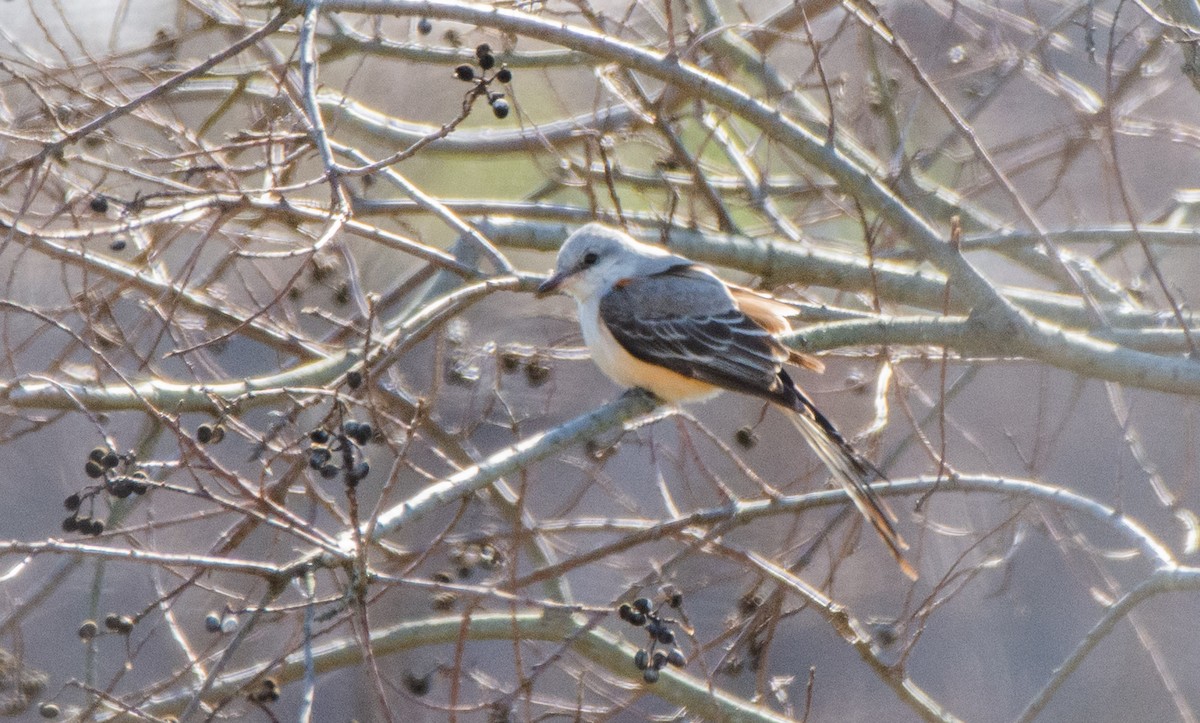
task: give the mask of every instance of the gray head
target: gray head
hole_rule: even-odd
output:
[[[658,273],[688,261],[659,248],[638,242],[621,230],[598,223],[591,223],[579,229],[569,236],[560,248],[553,275],[538,288],[538,296],[562,290],[578,299],[587,297],[599,291],[605,291],[622,278]]]

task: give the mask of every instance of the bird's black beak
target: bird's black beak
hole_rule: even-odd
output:
[[[562,273],[555,273],[538,287],[535,293],[536,297],[540,298],[557,291],[565,279],[567,275]]]

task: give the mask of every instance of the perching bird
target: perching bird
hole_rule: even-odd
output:
[[[594,361],[605,374],[623,386],[643,388],[668,403],[703,400],[723,390],[734,390],[767,400],[793,412],[804,438],[888,547],[906,574],[915,580],[917,574],[902,556],[907,546],[893,525],[894,515],[868,485],[884,476],[849,444],[782,368],[786,362],[818,371],[824,369],[820,361],[789,349],[774,336],[792,329],[787,317],[796,313],[792,307],[749,290],[726,284],[704,265],[637,241],[620,230],[595,223],[582,227],[566,239],[558,254],[553,275],[538,288],[538,296],[561,290],[576,299],[582,333]]]

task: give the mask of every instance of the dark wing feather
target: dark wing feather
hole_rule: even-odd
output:
[[[768,331],[741,311],[721,281],[704,270],[691,266],[681,266],[664,273],[622,281],[601,299],[599,307],[601,320],[624,349],[639,360],[664,367],[685,376],[787,405],[791,397],[778,376],[789,352]]]

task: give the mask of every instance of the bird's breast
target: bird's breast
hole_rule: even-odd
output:
[[[582,335],[594,362],[606,375],[622,386],[643,388],[651,392],[661,399],[668,402],[699,401],[713,396],[720,391],[719,387],[684,375],[661,366],[648,363],[633,356],[615,338],[599,315],[599,308],[581,304],[579,310]]]

